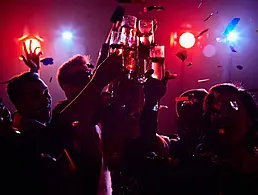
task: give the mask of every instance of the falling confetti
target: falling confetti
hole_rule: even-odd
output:
[[[233,46],[230,46],[231,51],[233,52],[237,52],[234,48]]]
[[[196,38],[197,38],[201,36],[205,33],[209,31],[209,27],[208,29],[206,29],[199,33],[200,34],[195,37]]]
[[[151,11],[155,10],[159,11],[164,10],[164,7],[162,6],[147,6],[149,7],[144,7],[143,11],[146,13]]]
[[[217,68],[222,68],[223,66],[222,65],[218,65]]]
[[[258,33],[258,29],[256,29],[257,34]]]
[[[235,67],[237,67],[237,69],[242,70],[243,68],[243,66],[239,65]]]
[[[209,81],[211,79],[201,79],[196,82],[201,83]]]
[[[45,58],[40,61],[41,62],[43,63],[43,65],[48,66],[49,65],[53,65],[54,61],[53,63],[54,59],[52,58]]]
[[[204,22],[208,21],[214,14],[213,11],[208,17],[204,19]],[[218,11],[215,13],[218,14]]]
[[[182,60],[183,63],[187,58],[187,52],[185,51],[180,51],[182,52],[178,52],[176,55],[178,58]]]
[[[50,77],[49,83],[50,82],[51,84],[53,77]]]
[[[73,123],[72,121],[72,126],[75,127],[79,125],[79,121],[74,121]]]
[[[225,36],[226,36],[235,29],[240,20],[240,18],[233,18],[226,28],[223,34]]]
[[[177,76],[177,74],[169,74],[168,79],[171,80],[176,78]]]
[[[186,66],[192,66],[192,63],[190,63]]]
[[[168,106],[162,105],[160,105],[159,108],[159,110],[163,110],[168,109]]]
[[[203,2],[203,0],[201,0],[198,6],[198,9],[202,6]]]
[[[239,109],[238,105],[236,101],[230,101],[230,104],[233,109],[237,111],[239,110]]]
[[[50,159],[54,161],[56,161],[56,159],[47,154],[43,154],[42,152],[41,156],[42,158],[46,158]]]

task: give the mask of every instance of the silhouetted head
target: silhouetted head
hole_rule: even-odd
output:
[[[91,70],[88,66],[89,62],[89,56],[77,55],[70,59],[60,66],[57,74],[57,78],[60,86],[63,90],[64,91],[66,96],[69,100],[74,98],[89,82],[91,78]]]
[[[24,117],[37,120],[43,123],[49,122],[51,115],[51,97],[48,91],[48,87],[39,77],[37,73],[27,72],[20,75],[13,77],[10,81],[7,86],[7,92],[11,101],[15,106],[18,112]]]
[[[222,84],[216,85],[210,88],[209,93],[205,99],[204,105],[205,117],[208,122],[215,133],[221,138],[225,141],[229,141],[238,142],[244,139],[246,135],[250,128],[256,123],[257,115],[257,108],[254,100],[249,93],[238,88],[232,84],[224,83],[226,84]]]
[[[192,89],[187,91],[186,91],[180,95],[179,99],[176,103],[176,108],[177,116],[179,117],[180,114],[179,114],[182,109],[185,105],[198,105],[198,107],[202,107],[205,96],[209,93],[204,89]]]
[[[179,98],[180,102],[179,100],[177,103],[178,125],[178,133],[181,139],[187,138],[187,140],[197,140],[198,138],[201,134],[203,130],[202,128],[203,118],[203,111],[202,107],[205,96],[209,93],[204,89],[192,89],[183,93]]]

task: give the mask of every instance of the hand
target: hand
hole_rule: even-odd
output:
[[[113,53],[104,61],[100,64],[95,73],[93,78],[94,82],[100,83],[101,84],[105,86],[111,82],[114,79],[121,73],[122,73],[123,68],[122,65],[122,56],[117,54],[118,53]]]
[[[42,55],[42,52],[37,53],[37,49],[39,49],[39,47],[36,47],[33,52],[32,49],[32,41],[30,41],[29,50],[29,51],[27,50],[26,45],[27,44],[23,43],[23,47],[25,52],[25,56],[21,55],[21,57],[22,57],[25,64],[29,67],[31,72],[36,72],[37,74],[40,68],[40,55]]]
[[[170,73],[168,72],[165,73],[165,75],[162,80],[159,80],[152,77],[150,76],[155,72],[151,69],[150,68],[145,74],[148,79],[147,80],[144,84],[145,103],[151,105],[151,106],[155,106],[160,99],[165,95],[167,87],[167,83],[169,79]]]

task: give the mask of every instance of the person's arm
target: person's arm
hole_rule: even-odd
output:
[[[95,72],[92,79],[76,97],[61,111],[59,116],[66,121],[72,122],[78,120],[85,125],[89,124],[93,121],[93,117],[97,111],[100,103],[100,96],[103,89],[106,85],[122,72],[122,56],[118,56],[115,54],[107,58],[98,68]]]
[[[155,144],[156,135],[158,128],[158,108],[160,99],[165,95],[166,89],[166,85],[169,78],[169,73],[166,73],[165,77],[161,81],[153,78],[152,77],[148,78],[148,79],[144,85],[145,102],[141,113],[140,120],[141,140],[144,145],[145,151],[147,153],[153,151]]]

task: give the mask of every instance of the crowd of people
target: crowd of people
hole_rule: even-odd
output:
[[[51,96],[48,91],[48,87],[40,77],[40,55],[34,51],[27,51],[24,46],[25,54],[23,58],[25,64],[30,70],[10,79],[7,85],[7,93],[16,110],[13,114],[1,103],[0,110],[1,118],[0,122],[1,156],[1,194],[12,194],[16,193],[49,195],[53,194],[96,195],[179,194],[203,194],[207,195],[248,194],[258,194],[258,188],[256,184],[258,180],[258,112],[253,96],[246,91],[232,84],[225,83],[212,86],[209,91],[197,89],[187,91],[184,95],[187,99],[178,102],[178,133],[170,137],[157,134],[158,128],[158,110],[160,99],[166,94],[166,88],[169,78],[168,72],[161,81],[152,77],[150,71],[146,75],[146,81],[142,83],[128,79],[127,72],[122,65],[122,56],[117,53],[111,54],[105,61],[95,68],[91,65],[87,57],[80,55],[76,55],[60,66],[57,75],[57,79],[61,88],[65,92],[66,99],[62,101],[51,110]]]

